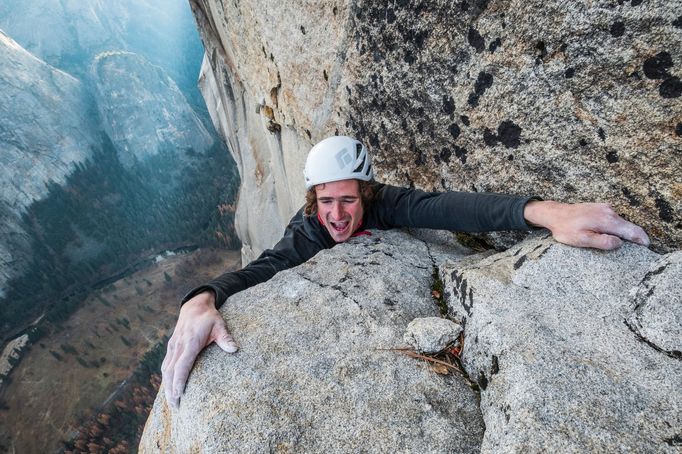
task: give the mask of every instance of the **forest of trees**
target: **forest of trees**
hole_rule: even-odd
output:
[[[109,138],[104,134],[102,150],[95,151],[89,162],[78,164],[65,185],[49,184],[49,196],[32,205],[22,219],[30,235],[34,252],[28,272],[8,284],[5,297],[0,303],[0,326],[3,330],[22,325],[48,308],[48,318],[54,321],[63,320],[77,308],[93,283],[119,272],[140,258],[163,249],[192,245],[237,248],[239,243],[234,231],[234,210],[224,207],[232,207],[238,190],[239,178],[233,161],[224,145],[218,142],[205,153],[167,148],[128,169],[123,167]]]

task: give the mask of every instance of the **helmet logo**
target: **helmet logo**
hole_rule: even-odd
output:
[[[347,148],[344,148],[336,154],[335,157],[340,168],[342,169],[346,167],[353,162],[353,158],[350,154]]]

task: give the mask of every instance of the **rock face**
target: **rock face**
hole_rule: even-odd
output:
[[[178,411],[171,410],[160,391],[140,444],[140,452],[419,452],[477,452],[484,432],[474,393],[460,376],[435,374],[426,364],[387,349],[401,347],[403,330],[413,318],[437,315],[438,310],[430,296],[432,261],[425,243],[398,232],[390,232],[350,242],[323,252],[302,266],[277,274],[271,281],[230,297],[222,312],[242,347],[236,355],[227,355],[211,347],[201,356],[192,373]]]
[[[468,374],[481,387],[481,406],[486,428],[481,450],[485,452],[554,451],[587,452],[675,452],[682,425],[682,355],[680,351],[679,283],[682,278],[679,252],[662,257],[642,247],[628,244],[619,251],[608,253],[572,248],[536,237],[501,253],[477,261],[449,264],[440,268],[451,316],[466,325],[462,360]]]
[[[380,180],[423,188],[508,192],[571,201],[607,201],[628,218],[646,228],[659,248],[670,250],[682,245],[682,181],[678,169],[682,167],[682,38],[679,15],[680,1],[589,2],[529,1],[394,2],[385,5],[360,0],[304,2],[190,0],[206,46],[202,87],[214,120],[240,164],[243,187],[238,215],[245,258],[250,258],[276,241],[289,217],[302,203],[303,184],[301,174],[306,153],[313,143],[336,132],[360,137],[371,148]],[[261,227],[257,213],[272,208],[274,227]]]
[[[47,183],[52,182],[60,184],[73,171],[75,164],[86,160],[101,143],[96,123],[92,121],[93,113],[83,86],[79,81],[67,74],[50,66],[21,47],[0,30],[0,150],[0,173],[0,232],[3,239],[0,243],[0,295],[8,279],[22,271],[22,263],[27,264],[30,253],[30,245],[20,224],[20,217],[24,209],[34,201],[43,197],[48,192]]]
[[[322,252],[302,266],[280,273],[268,282],[231,297],[221,311],[241,346],[239,354],[229,356],[212,345],[195,364],[178,411],[170,409],[161,390],[146,426],[140,447],[142,452],[250,452],[273,451],[308,452],[607,452],[676,452],[682,425],[682,356],[678,350],[680,321],[645,315],[679,311],[680,252],[663,256],[632,244],[610,253],[570,248],[538,235],[502,253],[467,256],[452,253],[443,265],[444,251],[434,254],[434,245],[399,232],[374,233],[370,238],[356,239]],[[451,318],[465,325],[462,364],[470,380],[478,384],[480,400],[460,376],[438,376],[427,364],[386,349],[404,346],[402,334],[414,318],[435,317],[439,310],[430,296],[433,265],[438,263]],[[654,288],[672,292],[670,308]]]
[[[174,82],[161,67],[151,65],[141,55],[125,52],[109,52],[98,55],[92,65],[92,78],[95,88],[95,97],[105,129],[116,148],[121,162],[127,167],[132,167],[136,161],[140,161],[163,150],[192,150],[201,154],[212,145],[213,140]]]

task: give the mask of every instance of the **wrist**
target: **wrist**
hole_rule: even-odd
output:
[[[534,227],[547,228],[552,230],[552,221],[555,217],[556,210],[563,204],[553,201],[549,201],[531,200],[525,205],[523,214],[526,221],[530,226]]]
[[[206,290],[194,296],[182,305],[181,311],[183,310],[187,311],[194,310],[198,310],[202,311],[208,309],[216,310],[215,300],[216,300],[214,292],[210,290]]]

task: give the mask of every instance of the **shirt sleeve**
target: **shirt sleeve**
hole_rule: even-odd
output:
[[[505,230],[531,230],[523,215],[524,207],[528,201],[538,199],[534,197],[518,197],[500,194],[488,193],[446,192],[427,192],[415,189],[400,188],[386,185],[381,185],[375,205],[376,220],[377,228],[409,227],[438,229],[468,232],[483,232]]]
[[[294,267],[306,261],[323,249],[331,247],[333,243],[329,243],[330,238],[326,238],[319,228],[317,219],[304,217],[300,210],[292,219],[287,227],[281,240],[271,249],[266,250],[256,259],[240,270],[225,273],[209,282],[193,289],[182,300],[183,304],[199,293],[211,290],[215,295],[217,309],[233,294],[266,281],[280,271]]]

